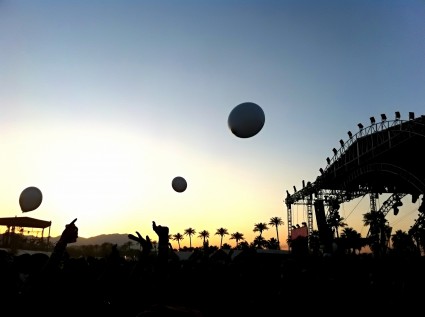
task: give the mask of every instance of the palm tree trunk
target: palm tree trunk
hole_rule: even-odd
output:
[[[276,224],[276,234],[279,247],[280,249],[280,243],[279,238],[278,227]]]

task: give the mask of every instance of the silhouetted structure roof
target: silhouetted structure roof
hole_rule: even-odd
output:
[[[43,228],[43,229],[51,226],[51,221],[49,221],[41,220],[29,217],[18,217],[14,216],[16,217],[10,217],[0,218],[0,226],[15,227],[37,228]]]
[[[407,121],[398,119],[372,124],[366,128],[362,128],[346,142],[342,142],[340,150],[334,149],[334,156],[328,159],[328,163],[325,169],[321,169],[321,173],[314,182],[308,182],[306,186],[292,194],[287,193],[286,204],[291,204],[304,199],[312,194],[316,195],[321,192],[324,196],[330,193],[339,196],[339,201],[343,202],[363,196],[367,193],[400,193],[418,195],[425,193],[425,167],[422,150],[425,144],[425,114],[415,119],[411,119]]]

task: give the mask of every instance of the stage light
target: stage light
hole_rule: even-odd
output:
[[[400,113],[401,112],[397,111],[395,113],[395,119],[398,120],[400,119]]]
[[[347,133],[350,139],[353,137],[353,136],[351,131],[348,131]]]
[[[387,120],[387,118],[385,114],[381,114],[381,119],[383,122]]]
[[[344,146],[344,141],[342,139],[339,141],[342,147]]]
[[[414,112],[409,112],[409,120],[413,120],[415,117]]]
[[[305,182],[306,181],[302,180],[302,185],[304,189],[305,187]]]
[[[286,190],[287,196],[290,196],[290,194],[288,190]]]
[[[358,126],[361,131],[364,127],[361,123],[358,123]]]
[[[293,186],[294,192],[297,192],[296,188],[297,187]]]
[[[399,212],[399,208],[397,207],[393,207],[394,216],[397,216]]]
[[[326,160],[328,164],[329,166],[331,162],[331,161],[329,157],[327,157]]]
[[[374,116],[370,117],[370,121],[372,125],[376,123],[374,122],[376,122],[374,117],[372,117]]]
[[[322,168],[319,169],[319,170],[322,175],[324,172]]]
[[[419,197],[419,195],[417,194],[412,194],[412,203],[416,203]]]
[[[334,147],[332,150],[335,156],[336,154],[337,156],[337,151]]]

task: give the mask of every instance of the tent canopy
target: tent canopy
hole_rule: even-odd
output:
[[[40,220],[38,219],[27,217],[18,217],[14,216],[16,217],[10,217],[0,218],[0,226],[15,227],[36,228],[41,228],[43,229],[51,226],[51,221]]]

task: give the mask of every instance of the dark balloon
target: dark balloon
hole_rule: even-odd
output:
[[[175,191],[180,193],[185,191],[187,187],[187,183],[185,179],[183,177],[177,176],[172,181],[172,186]]]
[[[36,187],[31,186],[24,189],[21,193],[19,198],[19,202],[22,212],[28,212],[36,209],[41,205],[42,199],[42,194],[40,190]]]
[[[262,129],[265,123],[265,115],[263,109],[258,105],[254,103],[250,102],[245,102],[236,106],[230,113],[228,119],[228,126],[232,133],[236,136],[240,138],[249,138],[254,136],[259,133]]]

